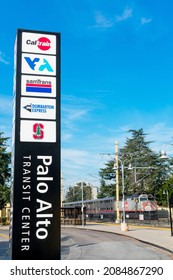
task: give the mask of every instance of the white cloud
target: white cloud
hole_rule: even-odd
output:
[[[116,18],[116,22],[120,22],[125,21],[130,18],[132,17],[133,9],[131,8],[125,8],[125,9],[122,14],[123,15],[117,15]]]
[[[152,149],[157,152],[158,152],[164,148],[165,149],[170,153],[173,154],[173,127],[167,126],[166,123],[162,122],[158,123],[156,123],[150,128],[145,131],[148,133],[148,137],[147,137],[149,141],[153,141],[153,143],[151,145]]]
[[[112,17],[108,17],[104,15],[103,14],[102,12],[98,11],[95,12],[95,25],[91,26],[93,28],[100,28],[105,29],[113,27],[117,22],[120,22],[125,21],[132,17],[133,11],[133,9],[131,8],[125,8],[125,9],[121,15],[117,15]]]
[[[95,14],[95,18],[96,24],[92,27],[97,28],[109,28],[113,26],[114,24],[114,22],[110,19],[106,18],[101,12],[97,11]]]
[[[95,110],[98,105],[92,98],[90,99],[83,98],[71,96],[63,96],[64,100],[63,99],[63,104],[61,109],[62,113],[62,126],[64,131],[66,130],[79,131],[79,122],[82,121],[88,121],[90,114],[91,111]]]
[[[149,23],[153,20],[150,18],[148,18],[142,17],[141,20],[141,24],[144,25]]]
[[[4,133],[6,137],[11,137],[12,131],[12,96],[8,96],[4,97],[0,97],[0,131]]]
[[[5,64],[9,64],[9,62],[6,57],[5,55],[1,50],[0,53],[0,62],[4,63]]]
[[[67,142],[71,140],[73,136],[73,135],[67,132],[65,132],[63,131],[61,135],[62,141],[67,141]]]
[[[68,129],[74,130],[78,130],[76,124],[76,122],[82,120],[86,115],[87,117],[88,110],[86,109],[78,109],[74,107],[71,108],[71,106],[67,106],[66,109],[64,106],[62,109],[63,117],[62,115],[62,120],[63,128]]]
[[[88,111],[86,110],[81,110],[73,109],[70,111],[68,111],[68,116],[69,120],[73,121],[81,119],[82,117],[86,115]]]
[[[80,164],[80,166],[83,165],[85,165],[87,161],[88,163],[89,153],[87,151],[75,149],[62,149],[62,158],[64,162],[68,162],[68,164],[72,165],[73,168],[77,168]]]
[[[3,98],[1,95],[0,100],[0,113],[3,114],[11,114],[12,108],[12,103],[13,99],[12,96],[7,96],[3,95]]]
[[[64,183],[66,186],[68,181],[71,184],[79,180],[83,180],[87,178],[89,173],[93,173],[98,176],[98,172],[101,166],[102,162],[102,160],[99,154],[93,154],[93,153],[86,150],[78,149],[66,148],[62,148],[61,152],[62,172],[64,177],[66,180]]]

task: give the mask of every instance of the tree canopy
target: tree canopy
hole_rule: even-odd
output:
[[[83,182],[80,182],[78,183],[74,186],[69,188],[68,192],[67,193],[65,198],[65,202],[69,202],[80,201],[82,200],[82,183],[83,185],[83,199],[86,200],[91,200],[92,198],[92,192],[91,185],[90,187],[87,183]]]
[[[125,194],[130,195],[137,193],[150,193],[154,195],[157,195],[163,187],[164,182],[169,179],[172,175],[171,169],[169,168],[170,162],[165,163],[160,159],[159,154],[150,149],[149,145],[153,142],[146,140],[146,135],[142,129],[137,130],[129,130],[129,133],[131,133],[131,137],[126,139],[124,147],[119,150],[119,178],[120,190],[122,185],[121,176],[121,167],[123,163],[124,169]],[[115,159],[111,159],[105,164],[105,168],[102,168],[99,173],[101,180],[101,189],[100,187],[99,197],[111,196],[115,196],[116,171],[114,170],[115,164]],[[110,182],[106,183],[108,179]]]
[[[0,209],[2,209],[10,199],[10,193],[9,182],[11,174],[10,164],[11,162],[11,153],[7,151],[7,146],[8,148],[7,142],[9,138],[8,137],[4,137],[4,133],[2,132],[0,132]]]

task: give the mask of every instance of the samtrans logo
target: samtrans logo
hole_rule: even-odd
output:
[[[34,40],[28,39],[26,42],[27,45],[36,45],[40,50],[45,51],[49,50],[51,46],[51,42],[48,38],[44,37],[39,38],[38,40]]]

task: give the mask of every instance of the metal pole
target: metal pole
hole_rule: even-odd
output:
[[[118,142],[116,142],[115,145],[115,159],[116,175],[116,223],[119,223],[120,221],[120,217],[119,202],[119,176],[118,161]]]
[[[172,217],[171,204],[169,204],[169,208],[170,218],[170,226],[171,232],[171,236],[173,236],[173,230]]]
[[[134,173],[135,185],[137,183],[136,168],[136,165],[134,168]],[[135,186],[135,187],[136,187],[137,186]]]
[[[168,212],[169,210],[169,195],[168,190],[166,190],[167,198],[167,202]],[[169,224],[169,212],[168,214],[168,226]]]
[[[83,206],[84,199],[83,186],[83,182],[81,182],[82,196],[82,209],[81,207],[82,213],[82,228],[84,225],[84,212],[83,210],[84,206],[83,208],[84,204]]]
[[[61,199],[61,209],[62,207],[62,199],[63,201],[62,194],[63,194],[62,187],[62,182],[63,176],[61,171],[61,197],[60,195]]]
[[[125,204],[124,189],[124,164],[122,161],[121,165],[122,169],[122,185],[123,197],[123,201],[122,199],[123,203],[123,223],[125,223]]]
[[[173,227],[172,214],[173,200],[173,196],[170,196],[169,199],[169,208],[170,218],[170,222],[171,236],[173,236]]]

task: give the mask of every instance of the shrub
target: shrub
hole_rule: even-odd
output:
[[[1,218],[2,222],[2,225],[6,225],[7,219],[7,217],[3,217]]]

